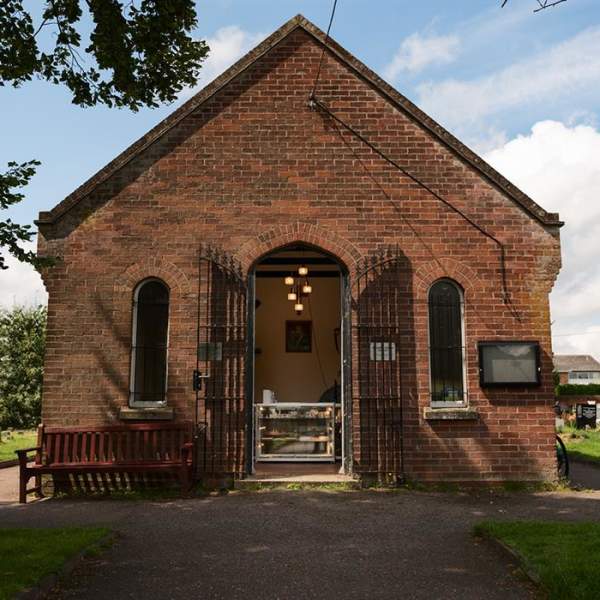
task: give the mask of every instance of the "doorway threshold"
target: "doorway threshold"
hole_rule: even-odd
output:
[[[308,483],[312,484],[327,483],[346,483],[355,482],[355,478],[340,472],[341,468],[339,464],[330,463],[326,464],[320,463],[279,463],[256,463],[255,468],[255,473],[245,478],[242,482],[263,483],[270,483],[274,484],[281,483]]]

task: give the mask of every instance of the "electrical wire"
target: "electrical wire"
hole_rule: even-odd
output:
[[[321,71],[324,58],[325,51],[330,34],[330,32],[334,18],[337,4],[337,0],[334,0],[328,26],[326,33],[325,39],[322,50],[315,79],[311,93],[309,98],[313,98],[315,94]]]
[[[328,388],[328,383],[326,379],[323,366],[320,355],[317,339],[316,327],[314,327],[314,319],[312,309],[311,297],[309,294],[306,298],[308,306],[308,311],[310,319],[312,324],[314,344],[315,348],[315,352],[317,359],[322,380],[326,391]]]
[[[552,334],[552,337],[569,337],[573,336],[592,335],[600,335],[600,331],[595,331],[593,332],[586,332],[572,333],[568,333]]]
[[[377,179],[359,155],[346,139],[343,134],[337,123],[333,122],[340,138],[361,166],[367,175],[373,182],[394,208],[401,218],[406,224],[416,238],[420,241],[432,258],[442,269],[444,268],[430,246],[423,238],[409,220],[402,212],[401,208],[391,195]]]
[[[424,189],[434,197],[460,216],[484,236],[491,240],[498,246],[500,253],[500,261],[503,292],[503,298],[505,303],[510,309],[513,315],[517,320],[521,320],[520,314],[513,306],[508,289],[506,271],[506,258],[504,245],[494,236],[488,232],[455,206],[444,198],[429,186],[411,173],[387,155],[364,136],[344,121],[334,113],[324,104],[313,96],[309,100],[309,107],[320,110],[362,142],[381,158],[399,171],[420,187]]]

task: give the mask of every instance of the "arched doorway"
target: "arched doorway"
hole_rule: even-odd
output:
[[[345,389],[349,383],[348,310],[349,302],[347,269],[336,257],[318,247],[297,241],[274,250],[256,260],[249,272],[249,352],[247,368],[247,456],[249,473],[290,472],[338,473],[349,472],[351,462],[350,417],[349,395]]]

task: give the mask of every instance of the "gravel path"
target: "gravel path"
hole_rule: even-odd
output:
[[[49,501],[0,507],[0,525],[40,527],[85,524],[107,524],[120,534],[117,543],[99,560],[88,564],[57,596],[71,598],[206,598],[301,599],[410,598],[511,599],[532,597],[531,589],[515,576],[505,558],[471,536],[472,524],[488,518],[515,519],[600,520],[600,493],[493,495],[485,492],[477,495],[406,492],[374,492],[277,491],[257,493],[242,493],[173,502],[131,501]]]

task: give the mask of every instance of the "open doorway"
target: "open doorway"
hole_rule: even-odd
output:
[[[342,469],[344,456],[343,345],[343,305],[344,273],[336,259],[317,248],[303,244],[293,244],[274,251],[262,258],[255,266],[254,307],[254,353],[252,422],[253,442],[253,470],[255,474],[283,473],[339,473]]]

